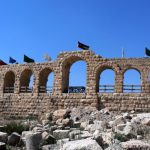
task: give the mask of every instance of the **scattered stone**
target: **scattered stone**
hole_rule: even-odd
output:
[[[122,131],[123,131],[126,126],[126,124],[120,124],[115,127],[115,132]]]
[[[69,134],[70,130],[55,130],[54,132],[53,130],[53,135],[57,140],[62,139],[69,138]]]
[[[124,119],[127,119],[131,120],[132,118],[129,113],[124,113],[123,116]]]
[[[43,126],[47,125],[49,122],[49,120],[43,120],[41,121]]]
[[[131,123],[140,124],[141,122],[141,121],[140,117],[134,117],[133,119],[132,117]]]
[[[74,122],[73,125],[74,128],[80,128],[81,124],[80,122]]]
[[[63,145],[63,150],[102,150],[102,149],[98,143],[94,140],[90,139],[82,139],[84,140],[79,140],[67,142],[67,143]]]
[[[60,109],[53,112],[53,118],[52,116],[53,120],[63,119],[70,118],[70,110],[64,109]]]
[[[142,140],[143,137],[141,135],[137,135],[137,140]]]
[[[125,125],[124,131],[123,131],[125,135],[133,135],[133,137],[136,137],[137,131],[136,124],[135,124],[128,122],[127,121],[126,127]]]
[[[70,132],[69,134],[69,138],[70,142],[72,140],[79,140],[79,136],[81,133],[81,131],[79,130],[74,130]]]
[[[69,142],[69,138],[65,138],[67,139],[62,139],[57,141],[57,145],[62,148],[60,149],[62,149],[63,145],[68,142]]]
[[[56,144],[57,141],[54,136],[50,134],[47,132],[43,132],[42,135],[42,142],[43,140],[42,145],[55,144]]]
[[[94,124],[91,124],[87,126],[87,130],[91,133],[94,133],[96,129],[97,130],[104,131],[106,128],[106,122],[102,121],[94,121]]]
[[[60,146],[56,144],[50,144],[52,145],[48,145],[42,146],[42,150],[61,150]]]
[[[109,115],[110,113],[108,108],[105,108],[99,111],[104,114]]]
[[[40,143],[42,139],[41,133],[37,132],[38,133],[34,133],[28,134],[25,136],[26,140],[26,149],[29,150],[38,150],[39,149]]]
[[[67,126],[72,127],[73,125],[73,120],[72,120],[68,118],[62,120],[62,124],[65,128]]]
[[[21,137],[18,133],[14,132],[8,137],[8,143],[7,141],[8,145],[15,146],[18,144],[21,138]]]
[[[87,122],[81,122],[80,127],[81,131],[82,130],[86,129],[89,123]]]
[[[85,139],[93,136],[92,135],[92,134],[87,131],[81,131],[80,139]]]
[[[6,150],[6,144],[2,142],[0,142],[0,150]]]
[[[104,148],[104,142],[99,130],[96,130],[93,135],[93,139],[96,140],[97,143],[103,148]]]
[[[103,140],[106,144],[111,145],[113,143],[114,139],[114,135],[112,131],[108,132],[103,132],[102,131],[101,136]]]
[[[27,134],[31,134],[33,132],[31,131],[23,131],[22,134],[21,139],[25,146],[26,140],[26,138],[25,138]]]
[[[8,134],[4,132],[0,132],[0,142],[7,143],[8,135]]]
[[[111,145],[107,148],[104,150],[124,150],[121,145],[122,144],[115,143]]]
[[[39,126],[35,127],[32,129],[32,132],[36,133],[37,132],[41,132],[42,134],[43,130],[43,127],[37,127]]]
[[[139,140],[130,140],[132,141],[122,142],[121,144],[124,149],[129,149],[133,148],[136,149],[134,148],[138,149],[149,150],[150,148],[150,144],[144,142]]]
[[[111,128],[112,127],[116,126],[120,124],[125,124],[126,122],[124,118],[122,117],[124,116],[117,116],[115,120],[111,122],[110,123]]]
[[[141,124],[145,125],[150,126],[150,118],[144,118],[141,122]]]

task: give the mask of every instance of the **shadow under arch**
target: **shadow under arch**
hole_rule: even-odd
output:
[[[102,90],[104,92],[108,91],[106,90],[113,92],[114,92],[115,82],[116,71],[113,66],[103,65],[105,66],[101,66],[97,69],[96,74],[96,92],[100,92]],[[102,73],[106,72],[104,71],[109,71],[113,72],[114,76],[113,78],[114,82],[113,85],[107,85],[107,84],[100,86],[102,85],[100,84],[99,84],[101,79]],[[108,74],[107,77],[108,80],[106,81],[109,81],[109,75],[111,74]],[[100,88],[101,87],[101,90]]]
[[[67,58],[67,60],[66,58],[62,64],[62,92],[64,93],[68,93],[69,91],[69,81],[70,71],[71,67],[75,62],[82,61],[86,63],[86,69],[88,64],[87,61],[85,59],[79,56],[71,56]],[[81,89],[82,94],[84,91],[85,93],[85,89]]]
[[[124,70],[123,75],[123,93],[141,93],[142,89],[141,77],[141,73],[139,69],[135,68],[128,68]]]
[[[53,86],[54,82],[55,81],[50,81],[52,82],[49,86],[48,84],[48,80],[50,75],[53,75],[53,80],[54,80],[54,74],[52,69],[50,68],[44,68],[39,74],[39,93],[46,93],[47,92],[52,93],[53,91]]]
[[[20,92],[23,93],[31,93],[33,89],[34,80],[34,76],[32,70],[30,69],[26,69],[22,71],[20,78]],[[31,77],[33,77],[32,79],[31,81]]]
[[[9,71],[7,72],[6,73],[4,79],[4,93],[14,93],[14,89],[15,79],[15,73],[13,71]]]

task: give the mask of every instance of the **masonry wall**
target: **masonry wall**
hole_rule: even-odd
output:
[[[150,112],[150,86],[148,78],[150,71],[150,60],[149,58],[109,59],[103,58],[92,51],[86,50],[81,51],[63,52],[58,55],[56,61],[43,63],[32,63],[24,64],[8,65],[0,66],[0,115],[7,116],[20,116],[37,115],[61,108],[70,108],[80,106],[91,106],[96,107],[99,109],[106,107],[113,111],[128,111],[132,110],[139,111]],[[68,93],[69,81],[69,72],[71,65],[80,60],[86,61],[87,67],[87,82],[86,89],[85,93]],[[135,68],[141,75],[141,81],[142,89],[141,93],[123,93],[123,77],[126,70]],[[114,93],[99,93],[99,82],[100,74],[106,69],[112,69],[115,73],[115,89]],[[45,88],[48,76],[52,71],[54,74],[54,78],[53,93],[40,93],[41,86]],[[28,87],[31,75],[34,75],[34,79],[33,88],[30,92],[22,92],[22,87]],[[13,87],[13,92],[6,92],[7,87]]]

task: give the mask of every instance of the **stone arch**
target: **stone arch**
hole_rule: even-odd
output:
[[[84,56],[74,55],[72,55],[68,57],[62,62],[62,91],[63,93],[67,93],[68,92],[69,82],[69,77],[70,69],[72,65],[73,64],[78,61],[85,61],[86,63],[86,69],[88,66],[88,61],[85,57],[84,59]]]
[[[34,80],[35,76],[33,75],[33,71],[30,69],[24,69],[21,74],[20,79],[20,92],[26,92],[24,93],[28,92],[26,93],[31,92],[32,92],[33,88],[32,90],[34,84]],[[32,87],[29,87],[32,74],[33,76],[33,80]]]
[[[142,70],[141,68],[138,68],[134,66],[126,66],[128,67],[124,67],[123,72],[122,70],[123,76],[125,72],[132,69],[137,71],[137,73],[138,71],[141,76]]]
[[[52,69],[47,67],[48,68],[44,68],[44,69],[40,71],[39,76],[39,92],[41,93],[50,92],[50,94],[53,90],[54,80],[52,86],[53,87],[47,87],[48,78],[51,73],[53,73],[53,70]]]
[[[107,63],[109,64],[104,64],[99,66],[96,70],[96,74],[95,72],[96,78],[96,92],[99,92],[99,85],[100,77],[102,73],[103,72],[107,70],[111,70],[114,71],[115,76],[116,76],[117,72],[116,67],[118,66],[112,66],[114,65]],[[114,79],[115,82],[115,77]]]
[[[133,67],[128,67],[124,69],[123,74],[123,92],[129,93],[132,92],[141,92],[142,90],[142,84],[141,75],[142,77],[141,70],[139,68]],[[132,77],[131,75],[132,72]]]
[[[15,76],[16,76],[14,72],[10,70],[11,71],[6,72],[4,78],[4,93],[13,93],[14,91],[15,80]]]

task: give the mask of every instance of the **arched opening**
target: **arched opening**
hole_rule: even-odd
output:
[[[40,73],[39,78],[39,93],[52,93],[53,91],[54,76],[54,74],[51,69],[47,68],[43,69]]]
[[[63,71],[63,78],[62,85],[63,93],[85,93],[86,89],[86,62],[80,58],[78,57],[71,57],[66,61],[65,61],[63,68],[64,68]]]
[[[31,93],[33,91],[34,77],[34,76],[31,70],[27,69],[23,71],[20,78],[20,92],[23,93]]]
[[[100,70],[97,78],[97,86],[96,88],[97,92],[104,93],[113,93],[115,88],[115,73],[113,69],[109,68],[105,68],[105,69]]]
[[[15,76],[14,72],[10,71],[5,74],[4,83],[4,93],[14,93],[14,88],[15,80]]]
[[[123,92],[126,93],[140,93],[141,91],[141,75],[139,71],[135,69],[129,69],[124,72],[124,77],[123,84],[124,82],[123,87]]]

